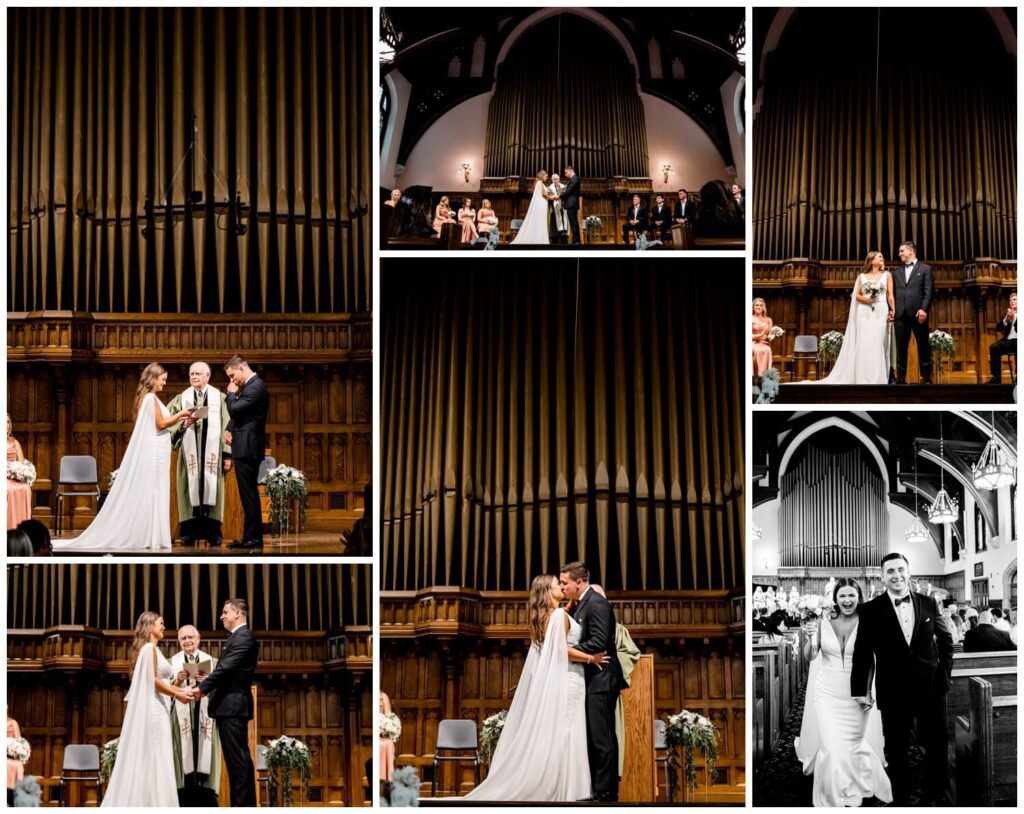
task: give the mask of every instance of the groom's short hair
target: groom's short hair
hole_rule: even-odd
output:
[[[225,371],[232,369],[238,369],[248,364],[246,359],[242,356],[236,354],[228,360],[224,367]]]
[[[567,163],[564,168],[564,170],[573,170],[574,172],[574,168],[571,163]]]
[[[880,564],[880,567],[884,568],[885,563],[891,560],[896,559],[900,559],[904,561],[909,569],[909,561],[906,556],[897,552],[891,552],[883,557]]]
[[[590,573],[588,567],[582,562],[578,561],[574,561],[561,566],[560,573],[566,573],[572,581],[581,580],[585,582],[590,582]]]
[[[234,598],[226,600],[225,604],[230,605],[236,609],[243,616],[247,618],[248,614],[248,603],[243,599]]]
[[[904,240],[900,245],[900,247],[907,247],[916,254],[917,253],[917,249],[916,245],[913,241],[909,240]]]

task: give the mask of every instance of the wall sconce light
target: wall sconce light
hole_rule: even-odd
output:
[[[470,172],[472,168],[471,163],[467,162],[463,162],[461,165],[461,169],[463,172],[466,183],[469,183],[470,177]]]
[[[670,163],[666,163],[662,165],[661,171],[664,177],[664,181],[667,185],[669,178],[669,176],[672,171],[672,167]]]

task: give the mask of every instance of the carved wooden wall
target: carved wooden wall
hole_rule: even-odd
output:
[[[745,299],[741,265],[730,261],[640,264],[616,260],[540,261],[509,271],[452,270],[451,263],[423,260],[385,262],[381,277],[387,299],[382,338],[383,587],[404,590],[440,585],[526,590],[532,577],[577,557],[588,561],[595,579],[612,589],[730,589],[743,583],[743,492],[742,325],[735,317]]]
[[[8,567],[7,705],[34,750],[26,771],[39,777],[43,787],[56,785],[65,746],[70,743],[102,744],[120,733],[124,696],[130,683],[129,662],[135,617],[147,607],[163,613],[168,630],[161,647],[167,657],[177,651],[176,628],[187,623],[200,627],[203,648],[218,657],[227,635],[216,621],[222,601],[234,595],[250,600],[250,623],[259,642],[257,736],[261,743],[285,733],[308,743],[313,755],[311,804],[360,805],[364,798],[364,766],[375,742],[375,705],[372,701],[370,620],[371,578],[369,566],[323,565],[34,565]],[[71,804],[95,804],[95,791],[77,787],[70,794]]]
[[[97,457],[101,479],[118,466],[132,432],[134,396],[140,372],[147,363],[159,360],[170,373],[164,403],[188,386],[188,367],[196,360],[206,361],[213,370],[211,382],[223,391],[227,382],[221,366],[233,353],[242,352],[266,381],[272,398],[268,428],[270,453],[278,462],[302,469],[310,480],[308,529],[337,530],[349,527],[362,514],[364,485],[370,480],[372,464],[370,321],[365,315],[265,316],[253,320],[239,315],[196,316],[97,315],[45,312],[8,315],[8,402],[15,433],[28,459],[36,465],[39,479],[34,486],[34,515],[47,522],[52,518],[60,458],[68,454],[88,454]],[[75,528],[83,528],[93,515],[94,501],[78,501]]]
[[[446,718],[467,718],[478,722],[509,706],[511,689],[517,684],[528,650],[525,617],[526,593],[434,588],[418,592],[381,592],[381,690],[388,694],[404,728],[396,749],[398,765],[416,765],[428,790],[438,722]],[[743,599],[719,591],[611,593],[618,621],[626,626],[642,652],[654,654],[656,715],[661,718],[685,708],[707,715],[719,730],[719,762],[715,778],[708,778],[702,761],[698,760],[698,800],[707,785],[709,801],[742,803],[745,778],[745,689]],[[471,769],[446,769],[439,779],[438,794],[467,793],[474,783]],[[667,800],[663,773],[659,775],[659,801]]]
[[[371,193],[372,48],[370,9],[271,9],[185,8],[105,9],[18,9],[9,14],[9,186],[8,291],[10,310],[66,309],[117,312],[357,312],[371,309],[371,250],[368,200]],[[197,206],[190,197],[193,190],[203,194]]]

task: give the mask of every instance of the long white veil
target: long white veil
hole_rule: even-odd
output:
[[[550,237],[548,223],[549,208],[547,199],[543,195],[544,183],[537,179],[532,198],[522,225],[512,244],[550,244]]]
[[[823,384],[854,384],[856,375],[857,331],[856,308],[857,304],[856,295],[861,279],[862,274],[858,273],[851,295],[848,320],[841,349],[832,370],[829,375],[812,383]]]

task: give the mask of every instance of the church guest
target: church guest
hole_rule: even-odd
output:
[[[472,199],[466,198],[458,212],[458,220],[462,228],[462,235],[461,239],[463,243],[468,243],[475,239],[478,235],[477,229],[475,223],[476,217],[476,213],[472,205]]]
[[[7,557],[29,557],[33,556],[33,549],[31,540],[25,532],[16,528],[7,531]]]
[[[26,533],[29,537],[31,541],[33,550],[33,556],[52,556],[53,549],[51,541],[50,531],[47,526],[40,521],[35,519],[28,519],[19,524],[18,529]]]
[[[989,384],[1000,384],[1001,378],[1002,356],[1012,355],[1016,356],[1017,348],[1017,317],[1016,313],[1017,301],[1017,294],[1011,294],[1009,300],[1009,307],[1003,319],[995,326],[1002,334],[1002,338],[991,345],[989,350],[990,360],[990,375]]]
[[[172,733],[179,802],[182,807],[218,807],[222,755],[216,722],[208,714],[209,699],[204,697],[200,700],[187,703],[175,700],[173,704]],[[175,675],[172,684],[187,689],[195,688],[208,674],[197,670],[196,677],[191,677],[185,667],[186,663],[199,664],[210,660],[210,672],[218,661],[199,648],[201,636],[193,625],[182,625],[178,632],[178,642],[182,649],[170,659],[170,663]]]
[[[657,237],[664,241],[668,239],[671,226],[671,213],[669,208],[665,203],[663,195],[658,195],[650,217],[652,226],[657,233]]]
[[[388,738],[379,736],[380,767],[381,777],[381,781],[389,781],[395,768],[395,742]],[[379,701],[379,713],[384,716],[392,713],[392,707],[389,697],[381,691]]]
[[[982,652],[1015,650],[1016,646],[1013,642],[1008,632],[997,629],[993,623],[993,617],[991,612],[986,610],[979,614],[977,626],[965,634],[963,652]]]
[[[489,199],[484,199],[480,208],[477,212],[477,230],[480,235],[485,236],[497,227],[497,216],[492,208]]]
[[[754,375],[760,376],[773,366],[773,356],[770,344],[771,332],[773,325],[771,318],[767,315],[765,301],[759,297],[752,302],[752,347]]]
[[[623,243],[630,246],[630,233],[632,232],[638,235],[647,228],[647,210],[641,203],[641,196],[635,193],[632,197],[632,203],[627,212],[627,222],[622,226]]]
[[[216,388],[209,385],[211,370],[207,363],[198,360],[190,366],[189,377],[192,386],[174,398],[168,409],[173,413],[194,407],[208,407],[207,418],[196,421],[189,416],[172,431],[172,447],[177,450],[176,479],[180,538],[183,545],[193,545],[199,540],[205,540],[214,546],[222,543],[221,527],[224,509],[224,479],[232,464],[229,445],[225,443],[224,432],[230,422],[224,395]]]
[[[7,757],[7,788],[8,806],[13,808],[14,802],[14,788],[16,783],[24,778],[24,764],[19,760]],[[7,738],[22,738],[19,723],[14,719],[8,716],[7,723]]]
[[[740,207],[741,211],[745,209],[745,194],[743,189],[737,184],[733,184],[731,187],[731,194],[737,205]]]
[[[32,502],[32,489],[30,485],[7,478],[7,529],[14,529],[23,521],[31,518]],[[7,462],[21,462],[25,460],[21,445],[12,435],[12,423],[8,413],[7,418]]]
[[[449,204],[449,200],[447,196],[442,196],[435,210],[435,215],[433,223],[433,227],[436,237],[440,237],[442,228],[447,223],[455,223],[456,221],[452,216]]]
[[[991,607],[990,611],[993,618],[993,625],[999,630],[1007,632],[1011,629],[1010,623],[1004,618],[1004,614],[1001,608],[997,607]]]
[[[678,190],[678,199],[675,205],[673,220],[676,224],[693,223],[696,215],[696,209],[694,205],[688,198],[688,192],[684,189]]]
[[[701,189],[701,199],[693,225],[694,237],[724,238],[731,237],[744,237],[744,222],[742,210],[730,193],[724,182],[720,180],[707,182]]]
[[[384,202],[384,206],[394,208],[400,200],[402,195],[401,190],[396,188],[392,190],[390,196],[388,200]]]

